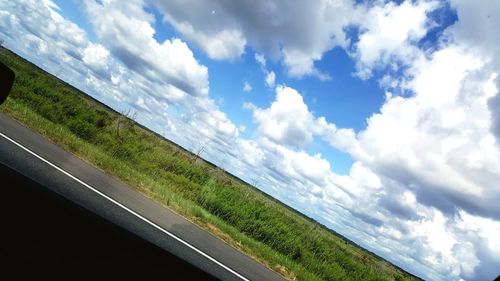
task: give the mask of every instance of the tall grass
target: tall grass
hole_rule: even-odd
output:
[[[18,120],[74,154],[89,162],[167,207],[177,212],[291,280],[411,280],[415,278],[384,260],[356,246],[317,223],[294,212],[240,180],[197,158],[191,153],[147,130],[137,124],[131,119],[117,113],[5,49],[0,49],[0,60],[11,67],[16,73],[16,80],[10,96],[0,110]]]

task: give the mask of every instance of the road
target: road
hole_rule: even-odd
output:
[[[175,213],[163,207],[126,185],[107,175],[103,172],[60,148],[4,114],[0,114],[0,163],[18,172],[52,192],[88,210],[149,242],[211,275],[222,280],[284,280],[281,276],[237,250]],[[18,204],[23,204],[21,199]],[[22,223],[31,224],[27,221]]]

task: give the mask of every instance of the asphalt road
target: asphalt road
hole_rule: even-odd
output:
[[[163,207],[129,187],[62,149],[19,123],[0,113],[0,164],[24,176],[29,180],[37,183],[48,191],[68,200],[126,231],[140,237],[149,243],[170,254],[221,280],[284,280],[282,277],[178,215]],[[17,204],[23,205],[23,200],[12,198],[12,200],[19,200]],[[32,222],[28,220],[21,223],[29,226]],[[1,188],[14,188],[3,186]]]

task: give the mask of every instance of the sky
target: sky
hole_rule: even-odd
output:
[[[491,280],[500,274],[500,215],[500,44],[500,0],[473,1],[461,0],[440,1],[424,0],[389,1],[319,0],[315,1],[263,0],[196,0],[64,1],[0,0],[0,35],[3,45],[115,109],[137,111],[137,121],[190,150],[205,148],[202,156],[294,208],[408,271],[429,280]]]

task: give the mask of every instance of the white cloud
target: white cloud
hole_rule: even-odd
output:
[[[258,55],[261,65],[265,67],[264,53],[274,60],[281,60],[286,67],[287,74],[292,77],[315,76],[322,80],[328,80],[331,76],[315,68],[315,62],[321,60],[325,53],[337,46],[344,48],[358,58],[357,70],[360,77],[369,78],[373,68],[390,63],[408,62],[418,49],[413,45],[421,39],[433,25],[426,15],[441,5],[436,1],[405,1],[401,4],[379,1],[358,4],[350,0],[329,1],[323,0],[314,5],[298,2],[291,5],[286,1],[275,0],[271,1],[239,1],[235,3],[216,0],[204,1],[203,4],[191,0],[178,2],[172,1],[154,1],[164,15],[164,19],[175,27],[189,40],[195,43],[213,59],[233,59],[242,55],[246,45],[263,54]],[[361,32],[358,42],[351,42],[345,31],[351,27],[357,27]]]
[[[143,10],[143,1],[131,1],[124,4],[120,1],[106,1],[102,5],[92,0],[87,0],[85,4],[86,9],[92,19],[95,32],[105,46],[130,69],[153,81],[161,81],[169,84],[181,90],[190,95],[208,95],[208,71],[205,66],[200,65],[187,45],[179,39],[166,40],[161,43],[156,41],[153,36],[155,32],[151,24],[154,18]]]
[[[500,181],[500,154],[490,130],[491,123],[488,108],[488,101],[492,94],[482,90],[482,85],[491,83],[491,73],[478,72],[484,62],[471,55],[469,51],[451,46],[433,54],[432,59],[415,62],[412,71],[412,79],[409,84],[416,94],[409,98],[395,97],[388,100],[382,108],[380,113],[369,118],[367,128],[359,134],[349,150],[352,156],[368,165],[378,173],[397,180],[408,185],[412,185],[420,202],[437,207],[445,212],[454,213],[461,208],[470,213],[500,218],[500,211],[495,202],[500,193],[492,183]]]
[[[228,154],[230,171],[249,181],[265,187],[265,191],[292,205],[297,200],[304,202],[308,200],[318,200],[324,197],[325,187],[328,179],[332,173],[329,163],[318,154],[312,156],[303,151],[296,151],[292,149],[268,140],[267,138],[259,138],[255,140],[237,140],[235,146],[237,154]]]
[[[275,82],[276,76],[274,72],[275,71],[271,71],[269,72],[268,72],[265,78],[265,82],[268,87],[273,88],[275,86]]]
[[[81,59],[83,50],[87,44],[85,33],[73,23],[66,21],[50,7],[56,7],[49,0],[42,3],[38,3],[31,1],[25,1],[23,6],[13,8],[12,3],[1,3],[7,13],[1,13],[2,32],[6,35],[7,43],[17,37],[23,37],[31,43],[36,45],[36,52],[44,53],[50,55],[52,60],[62,59],[69,62],[72,58]],[[21,33],[19,29],[27,30],[29,33]],[[9,13],[10,10],[15,10],[20,13]],[[31,46],[26,46],[22,49],[26,50]],[[38,10],[40,5],[42,10]],[[35,57],[36,53],[31,55]],[[22,13],[22,17],[18,15]]]
[[[475,5],[468,1],[451,1],[451,5],[457,9],[457,15],[460,20],[453,26],[447,30],[447,34],[453,38],[460,41],[463,44],[469,46],[476,56],[486,56],[485,59],[489,61],[488,66],[491,72],[496,72],[497,76],[496,80],[492,81],[492,85],[488,86],[494,91],[500,88],[500,78],[498,78],[498,70],[500,67],[500,51],[498,47],[500,40],[500,34],[490,31],[495,29],[500,23],[500,17],[491,12],[500,9],[500,3],[497,1],[487,1],[480,5]],[[491,112],[492,126],[491,131],[500,142],[500,94],[497,93],[489,102],[489,108]]]
[[[432,54],[424,56],[411,56],[406,75],[398,84],[411,91],[412,95],[404,97],[389,94],[380,112],[369,118],[367,128],[356,134],[351,134],[351,141],[343,144],[331,142],[335,147],[349,151],[353,157],[380,178],[383,188],[379,190],[364,189],[356,193],[356,187],[362,186],[353,176],[337,178],[336,184],[354,196],[352,209],[368,197],[377,203],[363,204],[367,213],[377,213],[373,210],[386,210],[390,213],[383,216],[384,228],[369,229],[379,243],[383,243],[392,256],[396,252],[412,257],[411,267],[430,279],[475,280],[493,279],[498,273],[491,269],[499,267],[498,253],[500,246],[490,241],[495,240],[493,232],[500,220],[500,209],[497,202],[500,197],[500,189],[494,184],[500,180],[500,152],[493,127],[498,116],[491,104],[498,94],[499,51],[492,46],[500,44],[498,35],[487,36],[500,18],[489,13],[494,4],[472,5],[468,1],[453,3],[458,10],[459,21],[446,31],[446,44]],[[398,224],[405,230],[405,239],[410,239],[414,249],[408,249],[391,241],[390,235]],[[393,199],[391,195],[403,191],[411,200],[404,204],[399,204],[404,198]],[[473,216],[479,225],[468,224]],[[390,214],[400,218],[400,223],[390,218]],[[489,225],[496,226],[487,230]]]
[[[276,83],[276,75],[274,71],[270,71],[267,67],[267,63],[264,55],[256,53],[254,57],[256,61],[260,66],[261,71],[265,74],[264,83],[265,81],[266,86],[273,89]]]
[[[90,43],[83,51],[83,55],[82,60],[88,67],[93,69],[97,71],[107,71],[108,63],[109,51],[101,45],[97,44]]]
[[[252,87],[250,83],[247,81],[245,81],[243,87],[243,91],[246,92],[250,92],[252,91]]]
[[[421,53],[413,44],[426,35],[428,30],[433,25],[426,15],[438,7],[439,3],[435,1],[418,1],[414,2],[408,0],[398,5],[393,2],[388,2],[383,6],[376,6],[368,10],[364,20],[360,25],[361,32],[359,40],[355,45],[355,55],[358,61],[357,66],[358,75],[365,79],[370,77],[372,69],[378,66],[386,66],[394,60],[409,63],[413,61],[415,56]]]
[[[153,37],[152,15],[144,11],[142,1],[131,1],[124,5],[116,1],[106,1],[102,5],[94,1],[86,1],[87,11],[93,20],[95,31],[98,36],[99,43],[90,42],[82,29],[64,18],[51,8],[55,6],[37,1],[24,0],[16,3],[7,3],[4,7],[9,13],[0,13],[0,22],[7,24],[0,26],[0,34],[6,34],[6,45],[12,48],[29,59],[119,111],[131,109],[139,112],[138,121],[192,150],[202,134],[208,140],[207,157],[212,158],[225,148],[230,146],[245,126],[236,127],[208,96],[208,73],[206,68],[198,63],[185,43],[178,39],[171,39],[158,44]]]
[[[254,120],[258,125],[258,131],[264,136],[278,143],[297,147],[301,147],[312,142],[313,138],[312,132],[310,128],[314,120],[303,100],[302,96],[295,90],[291,88],[279,85],[276,89],[276,99],[268,109],[261,109],[251,105],[246,106],[253,111],[253,116]]]
[[[273,60],[281,59],[287,68],[289,75],[296,77],[307,75],[314,75],[326,78],[327,76],[315,68],[314,62],[320,60],[324,53],[336,46],[346,47],[349,43],[343,29],[358,19],[361,12],[355,9],[352,0],[328,1],[320,1],[315,5],[310,5],[304,2],[296,2],[291,5],[286,1],[275,0],[244,1],[230,2],[217,0],[203,1],[203,5],[196,1],[188,1],[154,1],[156,5],[163,13],[166,20],[175,27],[189,40],[195,43],[212,58],[219,59],[233,59],[240,56],[244,51],[244,47],[248,45],[260,52],[266,52]]]
[[[266,67],[266,60],[263,54],[258,54],[257,52],[254,56],[255,59],[263,69],[264,68]]]
[[[240,57],[244,52],[246,40],[239,30],[224,30],[208,35],[195,29],[189,22],[181,22],[171,21],[174,25],[188,40],[192,41],[199,46],[203,46],[204,49],[209,57],[216,60],[234,59]]]
[[[369,118],[367,128],[357,133],[350,129],[339,129],[321,117],[314,117],[297,92],[288,88],[278,86],[276,99],[267,110],[251,106],[260,134],[278,145],[301,148],[310,143],[316,134],[337,148],[348,152],[357,160],[348,176],[339,176],[329,172],[321,172],[324,181],[318,183],[309,191],[323,199],[318,202],[297,190],[294,180],[287,187],[298,199],[294,200],[285,195],[279,196],[303,207],[306,213],[320,214],[322,218],[343,216],[347,218],[329,222],[344,229],[348,235],[368,248],[372,247],[400,265],[411,268],[426,278],[440,280],[453,279],[482,280],[495,278],[493,269],[499,266],[498,252],[500,248],[495,242],[494,228],[488,229],[488,225],[496,225],[500,219],[500,209],[497,203],[500,191],[495,184],[500,181],[500,153],[494,127],[500,116],[495,105],[498,94],[499,51],[494,46],[500,44],[499,37],[483,31],[493,30],[499,18],[490,14],[491,7],[457,1],[452,3],[458,8],[459,22],[446,31],[447,43],[434,53],[424,55],[413,44],[426,33],[430,25],[424,14],[436,7],[424,2],[407,2],[399,6],[387,3],[385,14],[375,8],[384,17],[379,24],[406,15],[400,31],[379,36],[395,36],[386,42],[377,38],[378,45],[369,49],[363,35],[376,36],[366,31],[361,37],[358,52],[359,66],[368,69],[391,64],[395,57],[406,65],[405,77],[391,83],[396,86],[403,86],[414,94],[404,97],[388,93],[381,111]],[[272,166],[277,172],[276,181],[285,181],[280,174],[290,170],[286,167]],[[479,222],[476,226],[463,222],[473,217]],[[313,210],[305,206],[313,203],[317,207]],[[359,219],[355,224],[349,221],[349,217]],[[265,148],[265,156],[274,151]],[[328,202],[342,207],[340,209],[330,206]],[[317,209],[326,204],[323,212]],[[295,179],[290,173],[284,173],[288,177]],[[267,172],[271,177],[276,172]],[[460,28],[465,23],[468,28]]]
[[[318,136],[328,142],[333,146],[343,150],[349,149],[355,140],[355,132],[351,129],[337,128],[334,123],[329,123],[323,116],[315,117],[308,107],[305,103],[301,94],[294,89],[283,85],[278,85],[275,90],[276,94],[276,98],[271,104],[269,108],[263,109],[255,107],[253,104],[245,103],[244,108],[251,110],[253,114],[253,120],[258,125],[257,130],[261,135],[279,144],[298,148],[302,148],[308,145],[314,140],[314,136]]]

